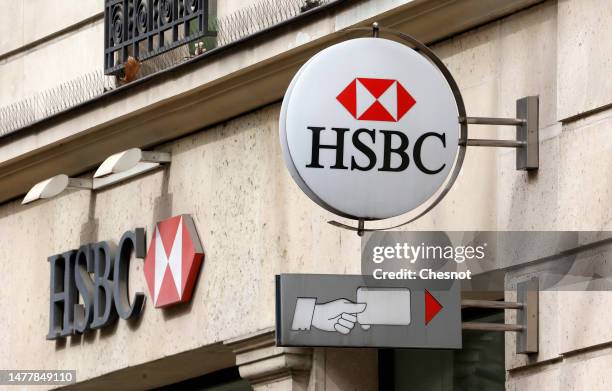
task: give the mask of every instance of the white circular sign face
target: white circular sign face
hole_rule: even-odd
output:
[[[437,67],[409,47],[396,42],[380,38],[362,38],[347,41],[325,49],[310,59],[298,72],[292,81],[282,103],[279,128],[284,159],[293,178],[303,191],[315,202],[334,213],[347,217],[363,219],[383,219],[409,212],[431,198],[444,183],[450,174],[458,154],[461,129],[457,104],[451,88]]]

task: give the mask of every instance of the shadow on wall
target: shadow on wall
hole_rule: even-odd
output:
[[[159,196],[155,199],[152,220],[152,227],[158,222],[168,218],[172,216],[173,206],[173,194],[169,192],[169,184],[171,165],[168,167],[164,167],[163,174]]]

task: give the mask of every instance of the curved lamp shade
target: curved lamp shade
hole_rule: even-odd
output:
[[[107,158],[100,166],[95,173],[93,178],[71,178],[63,174],[57,175],[38,183],[33,187],[30,190],[23,199],[22,204],[26,204],[41,199],[54,197],[59,194],[67,188],[72,188],[92,190],[101,189],[143,173],[154,169],[164,163],[168,163],[172,160],[170,153],[157,151],[143,151],[138,148],[133,148],[128,150],[117,153]]]
[[[40,182],[33,186],[23,199],[22,204],[26,204],[34,201],[40,199],[50,198],[56,196],[68,187],[69,183],[69,176],[62,174],[60,174],[53,177]]]
[[[138,148],[133,148],[112,155],[105,160],[99,167],[95,173],[93,178],[97,178],[126,171],[131,169],[137,165],[142,160],[143,156],[142,151]]]

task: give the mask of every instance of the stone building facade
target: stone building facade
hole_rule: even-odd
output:
[[[427,43],[449,68],[461,88],[468,115],[514,117],[516,99],[530,95],[540,96],[540,169],[535,173],[516,171],[513,150],[469,148],[462,172],[448,196],[431,212],[404,230],[612,230],[612,3],[607,0],[509,1],[353,0],[326,5],[324,9],[264,31],[192,61],[155,72],[75,106],[9,131],[0,138],[0,306],[4,314],[0,322],[0,369],[76,369],[78,383],[72,389],[151,389],[200,377],[205,385],[208,375],[234,367],[234,387],[253,387],[258,390],[384,390],[385,362],[376,349],[289,349],[274,346],[274,275],[285,272],[359,274],[360,237],[327,224],[333,216],[315,205],[299,190],[284,167],[278,137],[279,104],[294,73],[313,53],[350,36],[344,29],[374,23],[406,32]],[[190,304],[160,311],[147,303],[136,321],[120,321],[109,328],[57,341],[46,341],[49,311],[49,256],[95,241],[118,240],[125,231],[144,226],[149,238],[158,220],[185,213],[193,217],[206,257]],[[1,0],[0,27],[0,107],[8,107],[87,74],[103,71],[104,1],[83,1]],[[514,335],[507,335],[498,359],[505,364],[500,386],[510,390],[611,390],[612,344],[610,294],[606,292],[541,292],[540,297],[540,353],[528,357],[514,354]],[[23,195],[38,181],[60,174],[87,178],[108,155],[133,147],[171,152],[173,161],[163,168],[98,191],[70,190],[55,198],[21,206]],[[249,0],[230,0],[215,4],[218,19],[253,5]],[[147,292],[141,261],[130,263],[130,291]],[[427,389],[452,390],[453,380],[429,367]],[[485,126],[470,129],[470,137],[506,137],[509,128]],[[401,363],[419,362],[416,354]],[[396,360],[395,378],[403,371]]]

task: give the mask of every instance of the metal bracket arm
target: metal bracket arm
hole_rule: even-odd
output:
[[[68,188],[79,189],[87,189],[91,190],[93,187],[93,180],[88,178],[69,178],[68,181]]]
[[[526,119],[514,118],[506,118],[484,117],[460,117],[459,119],[460,123],[479,125],[489,125],[512,126],[520,126],[526,123]]]
[[[462,300],[461,303],[462,308],[484,308],[505,310],[508,309],[513,309],[517,310],[517,324],[490,323],[466,322],[462,324],[462,330],[496,331],[507,332],[516,332],[516,354],[523,354],[538,353],[538,342],[539,284],[537,278],[532,279],[517,284],[517,302],[494,301],[480,300]]]
[[[528,96],[520,99],[516,101],[516,118],[471,117],[460,117],[458,121],[462,124],[481,125],[512,126],[516,127],[516,140],[465,139],[460,141],[460,145],[471,146],[516,148],[516,170],[537,170],[539,166],[539,100],[537,96]]]
[[[516,302],[496,301],[486,300],[475,300],[463,299],[461,303],[462,308],[476,308],[499,309],[521,309],[525,306],[522,303]]]
[[[475,322],[466,322],[462,323],[462,330],[492,331],[500,331],[519,332],[519,333],[524,331],[524,327],[520,325],[516,324],[487,323]]]
[[[481,139],[469,139],[465,140],[461,140],[460,143],[461,145],[472,146],[497,147],[521,148],[526,146],[528,144],[523,141],[505,140]]]

